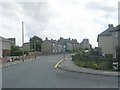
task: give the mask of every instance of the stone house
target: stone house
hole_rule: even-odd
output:
[[[65,47],[66,51],[71,51],[76,50],[80,48],[78,41],[75,39],[71,39],[73,40],[69,39],[71,38],[65,39],[61,37],[60,38],[58,41],[61,45]]]
[[[80,44],[80,48],[91,50],[91,44],[89,43],[89,39],[83,39],[83,40]]]
[[[72,39],[71,43],[72,41],[72,47],[74,51],[79,50],[80,49],[80,45],[76,39]]]
[[[45,39],[47,40],[44,40],[41,46],[41,50],[42,54],[53,54],[62,52],[62,46],[55,40],[50,39],[52,40],[48,40],[48,38]]]
[[[14,38],[8,38],[7,40],[11,41],[12,45],[16,45],[16,39]]]
[[[23,44],[22,47],[24,51],[31,51],[30,47],[30,43],[28,42],[27,42]]]
[[[4,38],[0,36],[0,56],[1,58],[4,57],[10,56],[11,44],[13,43],[11,41]]]
[[[108,29],[107,29],[98,35],[98,39],[97,40],[99,49],[100,47],[102,51],[102,52],[106,54],[112,54],[114,59],[115,57],[116,59],[116,49],[118,46],[118,33],[120,25],[119,27],[119,25],[115,27],[114,28],[113,24],[109,24],[108,27]]]

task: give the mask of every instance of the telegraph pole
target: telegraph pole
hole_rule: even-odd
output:
[[[23,45],[24,43],[24,22],[22,21],[22,47]],[[22,48],[22,60],[24,63],[24,51],[23,47]]]

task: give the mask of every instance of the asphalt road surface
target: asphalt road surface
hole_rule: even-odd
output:
[[[11,66],[3,68],[2,73],[2,87],[5,88],[118,88],[118,78],[116,77],[108,76],[92,75],[88,74],[84,74],[72,72],[64,71],[59,69],[55,69],[54,67],[57,62],[62,59],[62,55],[52,55],[48,56],[42,56],[40,57],[36,60],[28,62],[26,62]]]

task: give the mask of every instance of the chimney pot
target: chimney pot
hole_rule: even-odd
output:
[[[109,24],[108,26],[109,28],[113,28],[113,24]]]

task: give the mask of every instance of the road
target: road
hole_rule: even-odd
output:
[[[103,76],[95,75],[85,74],[70,72],[64,71],[59,69],[55,69],[54,67],[57,62],[62,58],[62,55],[52,55],[48,56],[42,56],[40,57],[36,60],[28,62],[26,62],[11,66],[3,68],[2,73],[2,84],[3,88],[118,88],[118,79],[117,77],[107,76]]]

